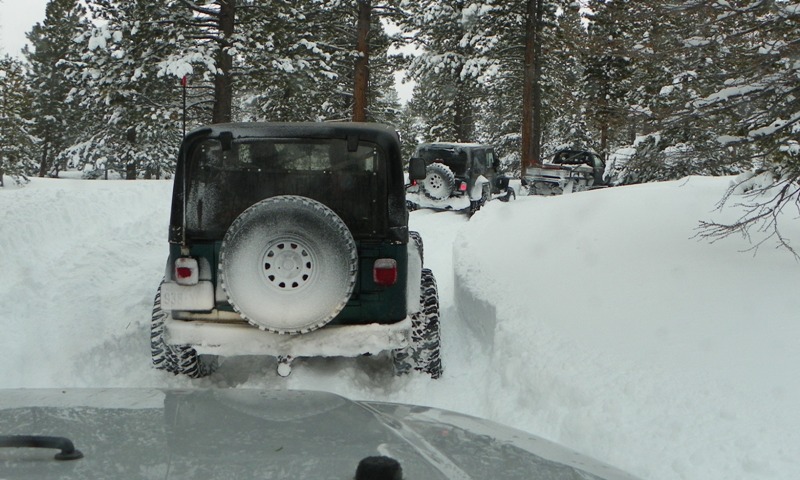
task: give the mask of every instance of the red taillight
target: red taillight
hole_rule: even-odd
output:
[[[416,181],[418,180],[411,180],[411,186],[416,186],[418,182]]]
[[[176,270],[176,277],[179,279],[187,279],[191,277],[193,272],[191,268],[187,267],[177,267]]]
[[[459,186],[459,191],[464,192],[466,192],[467,188],[467,186],[466,182],[461,182]]]
[[[195,285],[198,283],[199,271],[197,259],[186,257],[181,257],[176,259],[174,267],[175,281],[181,285]]]
[[[383,258],[385,259],[377,259],[374,264],[373,271],[373,277],[375,284],[383,286],[390,286],[395,284],[397,280],[397,262],[393,259]]]

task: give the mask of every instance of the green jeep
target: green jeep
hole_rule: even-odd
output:
[[[427,166],[426,177],[423,181],[412,183],[408,188],[408,209],[424,208],[476,212],[488,201],[495,198],[505,201],[516,198],[514,190],[509,187],[509,178],[498,174],[500,163],[491,145],[472,143],[452,143],[439,142],[419,144],[415,150],[414,157],[422,158]]]
[[[389,351],[397,374],[418,370],[437,378],[443,373],[439,350],[439,307],[435,278],[423,265],[421,237],[408,229],[401,150],[397,133],[388,126],[359,123],[240,123],[210,125],[188,133],[180,148],[174,184],[169,235],[170,251],[164,279],[155,297],[151,328],[152,361],[156,368],[197,378],[214,372],[219,356],[264,355],[278,357],[278,374],[289,375],[293,357],[373,355]],[[425,165],[416,159],[410,176],[419,179],[425,178]]]

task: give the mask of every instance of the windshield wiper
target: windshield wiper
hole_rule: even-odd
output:
[[[62,450],[53,457],[57,460],[74,460],[83,458],[82,452],[76,450],[72,441],[64,437],[36,436],[14,435],[16,436],[0,436],[0,448],[14,447],[19,448],[25,447],[32,448],[42,448],[59,449]]]

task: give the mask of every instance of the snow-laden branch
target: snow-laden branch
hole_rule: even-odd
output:
[[[726,223],[701,221],[698,227],[699,231],[694,237],[705,239],[713,243],[737,233],[750,242],[752,246],[749,250],[755,252],[769,240],[776,239],[778,247],[785,248],[800,261],[800,255],[787,237],[783,235],[779,227],[779,220],[787,214],[787,208],[793,207],[795,218],[800,215],[800,185],[791,177],[775,179],[771,172],[743,174],[734,181],[716,208],[721,211],[734,196],[741,196],[742,200],[733,206],[743,209],[743,213],[734,222]],[[754,240],[755,233],[760,237]]]

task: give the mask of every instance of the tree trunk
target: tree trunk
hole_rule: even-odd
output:
[[[136,127],[131,127],[126,130],[126,139],[131,146],[126,149],[127,153],[126,155],[128,158],[126,164],[126,180],[135,180],[137,177],[137,166],[135,160],[131,159],[133,150],[136,143],[137,136],[137,132]]]
[[[7,118],[8,116],[6,112],[8,111],[8,99],[9,95],[6,93],[3,97],[3,108],[0,112],[0,117]],[[7,139],[6,133],[5,122],[0,123],[0,148],[5,146],[3,142]],[[4,160],[2,156],[0,156],[0,187],[4,187],[4,183],[3,178],[5,172],[3,166]],[[2,155],[3,151],[0,151],[0,155]]]
[[[466,143],[474,141],[474,118],[473,113],[472,100],[467,90],[469,88],[460,81],[460,75],[456,78],[457,86],[457,92],[455,100],[455,112],[454,119],[456,134],[456,141]]]
[[[524,68],[522,134],[521,170],[524,177],[527,167],[540,164],[541,152],[542,124],[542,98],[540,81],[542,65],[541,52],[544,0],[527,0],[526,40]]]
[[[217,54],[217,65],[218,71],[214,79],[214,99],[212,123],[223,123],[232,121],[232,106],[233,88],[231,75],[233,64],[232,57],[227,51],[231,37],[234,33],[235,21],[235,0],[220,0],[219,25],[221,40]]]
[[[45,141],[43,146],[43,150],[41,159],[40,168],[38,174],[39,177],[45,177],[49,168],[48,164],[49,146],[49,142]],[[47,131],[46,134],[47,137]]]
[[[371,0],[358,0],[357,40],[356,50],[359,56],[355,62],[353,122],[365,122],[367,118],[368,92],[369,82],[369,45],[368,41],[371,19]]]

